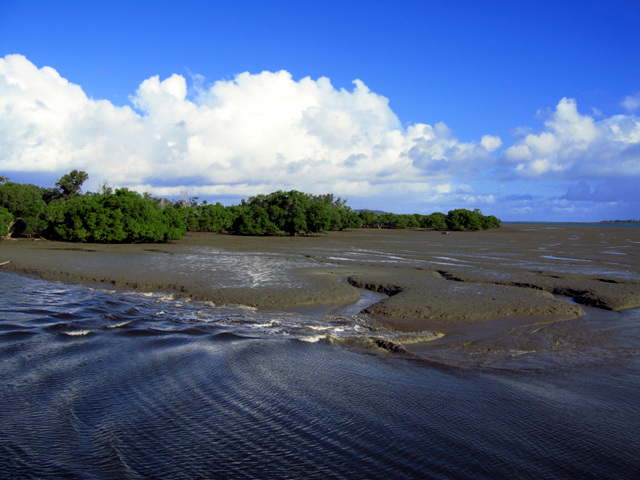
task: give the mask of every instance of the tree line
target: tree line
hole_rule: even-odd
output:
[[[59,179],[52,188],[12,182],[6,177],[0,175],[0,237],[40,237],[53,240],[105,243],[165,242],[181,238],[187,232],[225,232],[241,235],[291,235],[325,233],[329,231],[350,228],[373,228],[398,229],[417,228],[451,230],[477,230],[500,227],[501,221],[494,216],[485,216],[478,210],[454,209],[445,214],[437,211],[429,215],[382,213],[366,210],[355,211],[346,205],[346,201],[332,194],[314,195],[292,190],[257,195],[241,201],[240,205],[226,206],[204,202],[198,204],[197,198],[174,201],[132,191],[125,188],[113,189],[105,185],[97,192],[82,193],[82,184],[89,178],[85,171],[74,170]]]

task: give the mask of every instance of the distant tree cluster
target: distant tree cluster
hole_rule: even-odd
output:
[[[368,228],[383,228],[396,229],[417,228],[441,230],[454,230],[458,231],[469,230],[480,230],[501,227],[501,222],[496,216],[485,216],[477,209],[473,211],[462,209],[451,210],[448,214],[439,212],[435,212],[429,215],[415,214],[404,214],[384,213],[380,214],[372,211],[364,210],[359,212],[362,222],[362,226]]]
[[[640,220],[608,220],[610,221],[606,221],[598,222],[602,224],[613,225],[636,225],[640,224]]]
[[[196,198],[172,201],[147,194],[142,195],[124,188],[113,190],[105,184],[99,193],[82,193],[81,186],[88,178],[86,172],[74,170],[59,179],[53,188],[45,188],[12,182],[0,175],[0,237],[20,236],[79,242],[118,243],[149,242],[164,242],[180,238],[187,232],[225,232],[241,235],[285,235],[314,234],[349,228],[373,228],[400,229],[415,228],[453,230],[477,230],[500,227],[502,222],[494,216],[485,216],[478,210],[455,209],[447,214],[436,212],[429,215],[380,213],[367,210],[355,211],[346,205],[346,201],[332,194],[312,195],[293,190],[256,195],[234,206],[217,204],[198,203]]]

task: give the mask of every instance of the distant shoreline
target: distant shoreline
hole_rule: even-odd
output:
[[[586,226],[611,227],[636,228],[640,227],[640,221],[612,221],[590,222],[558,222],[536,221],[503,221],[502,224],[513,225],[547,225],[570,226]]]

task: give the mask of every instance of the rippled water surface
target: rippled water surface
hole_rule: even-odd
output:
[[[161,296],[98,291],[0,273],[0,478],[180,479],[213,478],[639,478],[640,366],[638,359],[638,312],[624,312],[611,317],[610,336],[596,347],[587,345],[579,361],[557,362],[557,349],[540,354],[535,362],[511,364],[504,360],[498,368],[453,361],[458,352],[446,356],[436,344],[432,361],[387,353],[364,341],[378,334],[366,319],[355,314],[357,307],[332,314],[269,313],[176,300]]]

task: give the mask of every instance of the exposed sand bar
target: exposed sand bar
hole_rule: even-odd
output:
[[[444,236],[440,232],[417,230],[356,230],[311,237],[243,237],[213,234],[192,234],[172,244],[117,245],[77,244],[19,239],[0,241],[0,267],[2,271],[40,276],[44,279],[97,284],[148,291],[165,291],[215,303],[240,304],[261,308],[292,308],[315,305],[337,305],[355,302],[361,294],[357,287],[385,293],[389,296],[365,310],[384,327],[402,331],[421,331],[519,318],[559,320],[583,316],[581,304],[609,310],[640,308],[640,228],[506,224],[502,229],[478,232],[454,232]],[[559,299],[558,295],[575,299],[575,304]]]

